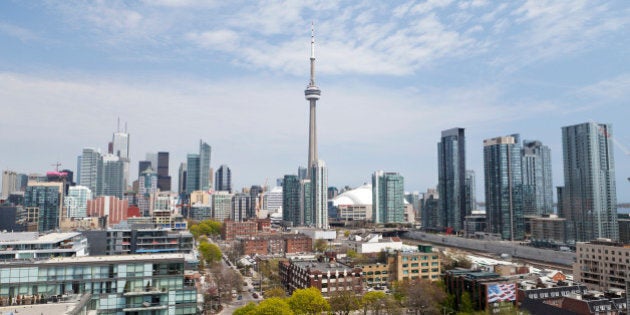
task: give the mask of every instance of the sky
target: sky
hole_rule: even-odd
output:
[[[147,152],[170,151],[170,171],[177,186],[177,169],[188,153],[197,153],[200,138],[212,145],[212,166],[229,165],[236,188],[265,183],[274,184],[276,178],[296,173],[299,165],[306,165],[308,145],[308,104],[302,93],[308,83],[311,23],[315,23],[316,49],[316,82],[323,92],[317,110],[319,156],[329,167],[329,186],[357,186],[369,181],[374,170],[396,171],[404,175],[406,191],[424,191],[437,185],[437,145],[442,130],[457,127],[466,128],[467,168],[476,171],[477,200],[483,200],[483,139],[518,133],[527,140],[540,140],[552,149],[553,186],[563,185],[561,127],[591,121],[613,124],[618,201],[630,202],[630,35],[630,4],[626,1],[486,1],[482,0],[406,1],[207,1],[197,0],[95,1],[0,1],[0,169],[42,174],[62,162],[61,168],[76,169],[76,159],[84,147],[100,148],[104,153],[120,118],[131,136],[131,174],[137,174],[137,163]]]

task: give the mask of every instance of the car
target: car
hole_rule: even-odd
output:
[[[243,296],[242,298],[242,295],[238,295],[237,300],[242,300]]]
[[[252,292],[252,296],[254,299],[258,299],[259,295],[255,292],[253,294]]]

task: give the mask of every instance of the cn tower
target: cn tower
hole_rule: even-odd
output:
[[[308,177],[311,178],[311,169],[318,161],[317,144],[316,121],[316,102],[320,99],[321,91],[315,83],[315,47],[314,28],[312,23],[310,67],[310,81],[305,91],[305,97],[309,102],[310,106],[309,135],[309,144],[308,167],[307,165],[308,173]]]

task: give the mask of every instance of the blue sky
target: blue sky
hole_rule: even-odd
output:
[[[363,1],[243,1],[149,0],[145,1],[0,1],[0,146],[0,168],[28,172],[46,172],[56,160],[73,169],[82,147],[98,147],[105,151],[118,117],[127,122],[131,136],[132,174],[146,152],[171,151],[171,172],[174,177],[187,152],[196,152],[200,138],[213,146],[212,167],[229,164],[237,187],[263,183],[296,171],[307,159],[308,106],[302,94],[308,80],[310,23],[315,22],[317,47],[317,82],[323,92],[318,109],[319,155],[329,166],[329,184],[356,186],[368,181],[373,170],[399,171],[405,178],[407,191],[423,191],[437,184],[436,144],[443,129],[466,127],[468,167],[477,171],[478,199],[483,200],[482,139],[520,132],[523,139],[538,139],[552,148],[554,186],[562,185],[561,127],[589,121],[613,123],[618,201],[630,201],[630,109],[630,7],[626,1]]]

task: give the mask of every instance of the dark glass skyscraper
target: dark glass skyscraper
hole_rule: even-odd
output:
[[[562,192],[563,204],[568,226],[567,239],[578,241],[589,241],[599,238],[606,238],[617,240],[619,236],[617,214],[616,185],[612,141],[612,125],[589,122],[562,128],[563,153],[564,165],[564,187]]]
[[[199,156],[199,188],[201,190],[209,190],[211,187],[211,176],[210,172],[211,158],[211,149],[210,145],[200,139]]]
[[[300,181],[296,175],[285,175],[283,181],[283,196],[282,209],[283,221],[292,225],[297,226],[301,225],[300,204],[300,193],[301,189],[300,185]]]
[[[27,186],[26,189],[24,199],[24,206],[26,210],[36,208],[38,209],[38,232],[44,232],[51,231],[59,228],[59,223],[63,201],[63,182],[57,183],[39,183]]]
[[[215,174],[215,191],[225,191],[232,192],[232,177],[230,168],[227,165],[223,164],[218,169]]]
[[[171,176],[169,176],[169,152],[158,152],[157,170],[158,180],[158,189],[161,191],[171,191]]]
[[[522,168],[524,196],[524,215],[536,215],[549,214],[553,212],[553,192],[552,179],[550,149],[539,141],[530,141],[524,140],[522,151]]]
[[[476,210],[477,205],[476,204],[476,173],[472,170],[466,170],[465,187],[465,201],[466,215],[470,215],[472,212],[472,210]]]
[[[185,191],[189,194],[195,191],[200,190],[200,159],[199,154],[187,154],[187,161],[186,166],[187,164],[186,179],[186,186]]]
[[[525,234],[523,211],[521,152],[518,135],[484,139],[484,162],[487,226],[490,233],[499,233],[503,239],[512,240],[520,240],[524,238]]]
[[[463,128],[453,128],[442,132],[441,140],[438,144],[438,182],[439,202],[440,206],[438,216],[438,224],[437,228],[452,228],[456,231],[463,229],[465,216],[470,213],[466,213],[466,174],[465,151],[465,136]]]

